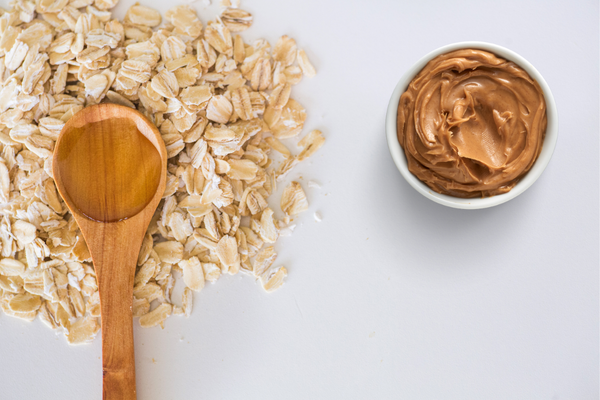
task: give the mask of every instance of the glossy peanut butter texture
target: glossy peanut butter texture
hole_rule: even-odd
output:
[[[155,147],[137,128],[135,122],[120,117],[97,122],[89,123],[79,128],[73,128],[62,138],[64,149],[57,159],[57,165],[67,195],[75,207],[90,219],[102,222],[114,222],[132,217],[144,209],[154,196],[160,181],[161,163],[159,152]]]
[[[540,86],[519,66],[485,51],[474,49],[462,49],[441,55],[431,60],[411,82],[401,97],[398,108],[397,125],[398,138],[407,158],[409,171],[436,192],[462,198],[487,197],[509,192],[530,169],[536,160],[542,148],[547,124],[545,100]]]

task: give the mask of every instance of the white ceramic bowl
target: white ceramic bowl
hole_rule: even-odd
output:
[[[396,165],[402,175],[412,187],[427,198],[445,206],[463,209],[478,209],[492,207],[506,202],[518,196],[531,186],[540,176],[550,161],[556,145],[558,133],[558,118],[555,101],[548,85],[540,73],[536,70],[532,64],[516,53],[506,48],[494,44],[483,42],[460,42],[441,47],[427,54],[412,66],[401,78],[392,94],[388,107],[386,118],[386,133],[389,150]],[[405,154],[397,139],[397,111],[399,100],[411,81],[425,66],[430,60],[439,55],[463,48],[472,48],[486,50],[506,59],[514,62],[521,67],[534,79],[538,82],[544,93],[547,109],[547,128],[543,146],[538,158],[528,173],[507,193],[487,198],[459,198],[437,193],[428,187],[409,171]]]

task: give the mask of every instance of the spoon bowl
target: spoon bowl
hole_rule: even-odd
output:
[[[80,228],[90,251],[97,277],[101,312],[103,373],[103,400],[132,400],[136,398],[132,314],[133,285],[138,255],[145,233],[165,190],[167,154],[164,143],[157,128],[140,113],[131,108],[112,104],[100,104],[85,108],[73,116],[64,126],[56,143],[52,163],[53,173],[57,188]]]

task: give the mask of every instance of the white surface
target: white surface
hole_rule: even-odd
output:
[[[401,174],[413,188],[427,198],[445,206],[461,209],[481,209],[496,206],[515,198],[529,188],[541,175],[549,163],[555,149],[558,137],[558,116],[555,101],[550,88],[544,78],[530,62],[510,49],[487,42],[469,41],[445,45],[425,55],[405,72],[397,84],[390,98],[386,114],[386,120],[385,124],[387,143],[393,160]],[[547,126],[542,150],[530,171],[507,193],[485,198],[460,198],[438,193],[432,190],[409,171],[406,156],[398,140],[397,120],[398,108],[400,98],[416,75],[422,70],[429,61],[438,56],[456,50],[469,48],[486,50],[515,63],[525,70],[540,86],[544,94],[546,106]]]
[[[279,261],[289,269],[288,281],[280,291],[268,296],[247,277],[227,277],[208,287],[195,299],[195,310],[190,319],[171,317],[165,329],[135,330],[138,392],[140,400],[236,399],[598,399],[599,169],[599,54],[598,3],[594,1],[557,2],[512,0],[492,2],[350,1],[345,2],[244,0],[241,5],[255,14],[255,26],[245,33],[244,38],[267,37],[273,44],[280,33],[293,36],[312,58],[320,74],[294,89],[294,96],[309,109],[306,129],[321,128],[329,140],[310,162],[292,173],[292,178],[316,179],[323,188],[307,190],[311,206],[292,236],[278,242]],[[483,40],[505,46],[524,56],[544,75],[555,96],[560,118],[560,137],[553,159],[540,179],[520,197],[498,207],[476,211],[450,209],[427,200],[408,185],[394,166],[385,142],[384,123],[387,102],[400,76],[420,57],[444,44],[467,40]],[[100,339],[88,346],[70,347],[39,322],[25,323],[2,314],[0,318],[1,399],[101,399]],[[324,219],[318,224],[312,217],[317,210]]]

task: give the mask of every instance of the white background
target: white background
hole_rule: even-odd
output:
[[[196,295],[191,318],[170,317],[164,329],[134,330],[139,400],[237,399],[598,399],[599,253],[599,9],[597,1],[394,1],[244,0],[241,6],[255,14],[255,25],[243,34],[247,42],[265,36],[273,45],[280,34],[289,34],[306,50],[320,73],[296,86],[292,95],[308,109],[307,129],[322,128],[328,142],[310,162],[294,171],[289,178],[302,178],[311,204],[293,236],[278,241],[279,262],[290,270],[284,288],[268,296],[250,277],[225,277]],[[554,156],[542,177],[525,193],[509,203],[488,210],[468,211],[445,208],[422,197],[405,182],[389,157],[384,134],[384,117],[389,96],[401,74],[423,55],[445,44],[468,40],[488,41],[519,52],[542,73],[554,93],[559,113],[559,139]],[[88,346],[71,347],[39,322],[27,323],[1,314],[0,319],[0,399],[101,399],[101,339]],[[145,0],[163,12],[178,1]],[[215,13],[195,3],[205,24]],[[322,189],[306,189],[309,178],[322,182]],[[134,0],[127,0],[117,7],[119,17]],[[311,217],[317,209],[324,217],[320,224]]]

